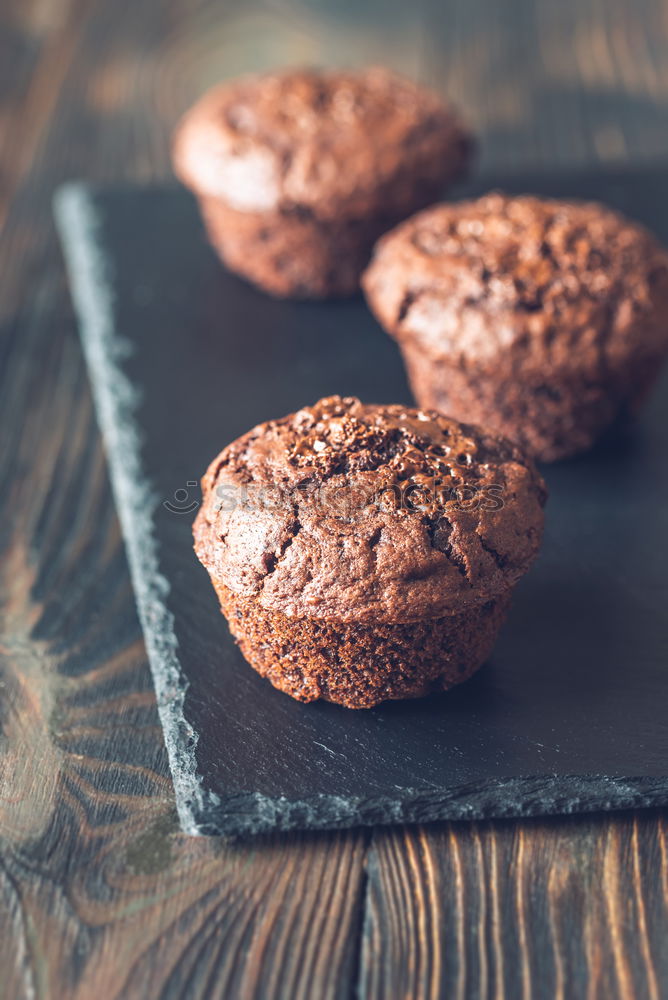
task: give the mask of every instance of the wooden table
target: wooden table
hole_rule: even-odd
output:
[[[487,168],[666,158],[668,148],[668,5],[654,0],[457,0],[422,4],[227,0],[3,0],[0,45],[0,383],[0,593],[0,995],[12,998],[211,997],[363,997],[650,998],[668,996],[668,823],[657,813],[524,822],[496,822],[278,838],[239,847],[180,835],[154,696],[50,211],[51,194],[57,183],[72,176],[146,182],[169,175],[169,130],[190,101],[217,77],[285,62],[386,61],[445,90],[460,104],[482,137],[482,161]]]

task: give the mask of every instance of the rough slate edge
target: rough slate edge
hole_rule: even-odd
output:
[[[185,717],[183,707],[188,682],[181,668],[172,614],[164,601],[170,584],[159,570],[158,550],[153,525],[153,512],[159,502],[143,474],[141,456],[142,435],[135,418],[140,395],[122,370],[122,362],[133,346],[115,330],[113,276],[97,237],[99,223],[91,188],[82,183],[71,183],[58,190],[54,200],[55,216],[62,242],[83,348],[90,374],[97,416],[106,445],[112,488],[119,513],[140,619],[143,628],[174,785],[180,823],[185,833],[238,837],[276,830],[345,828],[360,825],[564,814],[668,805],[668,782],[660,777],[561,776],[496,779],[437,792],[403,789],[400,797],[354,798],[320,795],[303,800],[273,799],[257,793],[235,794],[225,799],[204,788],[197,770],[195,752],[197,735]]]

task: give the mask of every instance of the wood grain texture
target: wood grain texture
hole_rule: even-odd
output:
[[[663,943],[668,917],[665,817],[623,815],[592,819],[588,817],[536,822],[451,825],[445,830],[402,830],[376,839],[370,865],[362,966],[363,993],[368,997],[403,996],[492,997],[530,1000],[534,997],[658,998],[664,995],[668,976],[668,959]]]
[[[450,92],[482,134],[482,162],[488,167],[535,163],[562,165],[668,156],[668,5],[657,0],[514,0],[500,5],[487,0],[352,3],[173,0],[7,0],[0,15],[0,429],[0,995],[10,997],[340,997],[659,998],[668,994],[666,952],[668,881],[665,817],[652,814],[547,822],[503,823],[275,839],[244,847],[185,838],[177,832],[170,780],[122,546],[49,211],[53,187],[70,176],[145,181],[169,175],[169,133],[178,115],[201,90],[221,76],[278,63],[387,61]]]

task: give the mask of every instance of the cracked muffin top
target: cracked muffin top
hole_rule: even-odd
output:
[[[415,344],[435,359],[444,359],[464,367],[471,363],[514,373],[552,369],[596,372],[622,367],[630,355],[668,345],[668,254],[644,228],[600,204],[492,194],[476,200],[434,206],[406,221],[380,240],[362,282],[368,301],[385,328],[400,341]]]
[[[451,178],[466,161],[471,139],[451,109],[435,94],[387,70],[372,68],[356,72],[296,70],[244,77],[219,86],[205,94],[184,117],[177,130],[174,143],[174,166],[181,180],[200,195],[221,198],[231,207],[245,212],[300,211],[322,219],[336,218],[340,212],[356,218],[386,209],[388,197],[395,212],[405,199],[407,212],[414,210],[414,184]]]
[[[334,396],[281,419],[261,424],[226,447],[210,466],[202,482],[203,502],[194,526],[195,550],[215,582],[242,596],[253,597],[264,607],[287,615],[346,621],[410,622],[454,612],[501,594],[524,574],[538,551],[543,526],[544,485],[532,463],[516,445],[433,412],[394,406],[363,405],[358,399]]]

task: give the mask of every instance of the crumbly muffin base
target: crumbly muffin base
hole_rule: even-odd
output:
[[[248,663],[275,687],[303,703],[322,699],[351,708],[369,708],[386,700],[414,698],[446,690],[470,677],[487,659],[509,608],[511,592],[460,613],[406,624],[347,624],[303,618],[291,618],[279,613],[266,611],[253,599],[239,597],[223,585],[214,583],[222,609],[234,637]]]
[[[241,212],[231,208],[223,200],[210,197],[199,197],[199,204],[210,242],[226,266],[274,296],[307,299],[351,296],[359,290],[360,277],[377,239],[405,215],[427,204],[438,196],[449,179],[441,175],[436,182],[417,182],[408,203],[398,211],[372,215],[359,219],[340,218],[330,221],[321,220],[305,209],[261,213]]]
[[[223,262],[228,268],[276,297],[311,298],[342,297],[354,294],[359,285],[359,276],[368,259],[373,243],[386,226],[375,219],[364,222],[339,222],[326,225],[315,221],[311,215],[272,213],[261,214],[237,212],[218,199],[202,198],[200,206],[210,242]]]
[[[408,344],[402,344],[401,348],[411,388],[419,406],[438,410],[454,418],[484,425],[491,431],[514,440],[537,460],[548,462],[564,459],[589,449],[618,416],[637,409],[651,388],[659,372],[663,356],[655,354],[629,359],[622,373],[606,372],[605,380],[590,378],[584,372],[576,377],[551,373],[542,377],[515,379],[470,367],[466,371],[443,360],[434,360]]]

